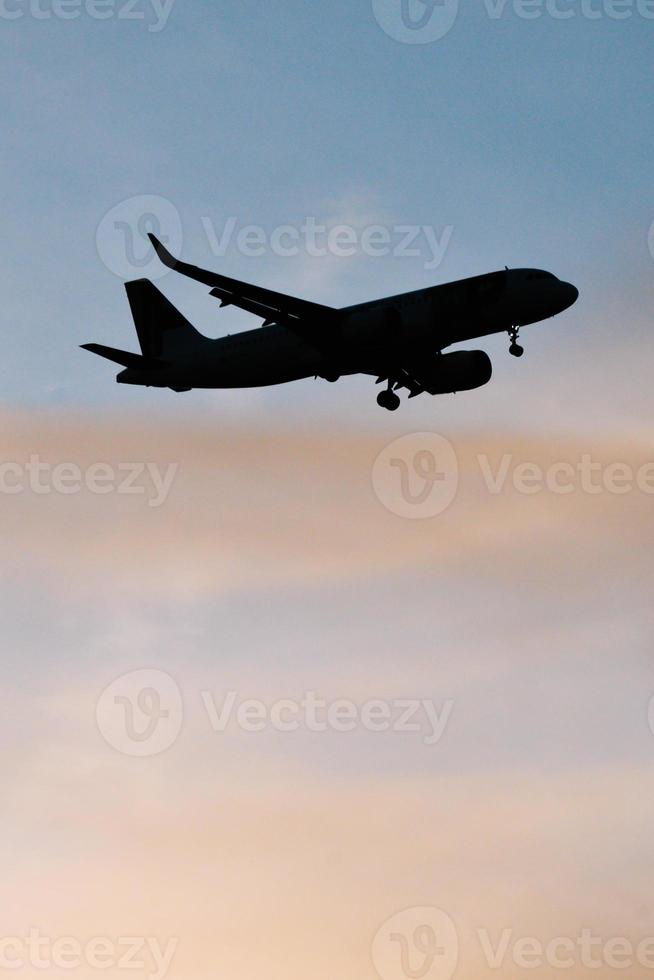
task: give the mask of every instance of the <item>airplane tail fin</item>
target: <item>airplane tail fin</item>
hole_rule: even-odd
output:
[[[182,356],[204,344],[206,340],[192,325],[148,279],[141,279],[125,283],[126,291],[143,356],[150,360],[170,359]]]

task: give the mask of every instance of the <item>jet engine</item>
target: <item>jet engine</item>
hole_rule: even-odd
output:
[[[422,364],[416,369],[409,370],[414,379],[430,394],[435,395],[475,389],[484,385],[490,380],[492,373],[492,364],[487,354],[482,351],[459,351],[446,354],[440,354],[430,363]]]

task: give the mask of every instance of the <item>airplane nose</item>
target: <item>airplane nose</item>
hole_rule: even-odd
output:
[[[566,309],[575,303],[579,295],[579,291],[573,284],[566,282],[561,282],[563,297],[565,304],[564,309]]]

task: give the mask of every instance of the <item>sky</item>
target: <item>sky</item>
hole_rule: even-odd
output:
[[[27,977],[271,980],[470,980],[487,977],[649,977],[654,969],[651,758],[654,751],[651,573],[654,460],[651,441],[651,307],[654,266],[651,82],[654,9],[646,0],[470,0],[425,6],[420,0],[328,4],[129,0],[1,0],[0,73],[3,95],[2,213],[3,357],[0,366],[0,487],[2,659],[0,970]],[[115,385],[113,366],[78,349],[85,341],[137,349],[122,282],[146,275],[209,337],[253,326],[247,315],[219,307],[203,287],[162,269],[145,244],[147,230],[157,230],[186,261],[335,307],[511,266],[543,267],[580,288],[579,302],[555,320],[523,329],[524,358],[510,358],[506,336],[480,340],[495,366],[490,385],[455,397],[414,398],[393,415],[377,409],[373,379],[311,380],[268,390],[177,393]],[[352,254],[310,254],[306,228],[353,232]],[[363,245],[372,228],[388,236],[382,255]]]
[[[29,14],[34,0],[5,0],[3,9],[22,16],[4,22],[1,38],[5,123],[2,258],[7,334],[2,367],[3,398],[25,405],[91,405],[252,416],[347,418],[369,427],[382,425],[367,378],[344,382],[339,400],[323,381],[239,395],[127,391],[115,387],[111,367],[76,348],[90,340],[133,349],[134,333],[121,281],[162,271],[144,241],[136,220],[146,211],[189,261],[336,306],[501,268],[536,265],[575,283],[581,291],[577,305],[554,322],[525,329],[528,357],[519,365],[506,358],[506,337],[483,341],[494,361],[495,383],[475,396],[432,403],[418,398],[403,414],[417,423],[437,417],[455,425],[490,416],[531,426],[592,426],[588,403],[606,402],[606,385],[611,387],[611,410],[601,423],[643,428],[647,417],[647,358],[652,272],[648,235],[654,215],[650,174],[653,122],[649,103],[652,23],[635,4],[617,18],[608,0],[558,0],[574,16],[560,19],[543,6],[537,19],[525,19],[518,0],[494,8],[490,0],[461,4],[450,31],[430,43],[402,43],[381,28],[395,29],[400,0],[376,0],[386,11],[364,4],[245,3],[225,5],[175,0],[164,23],[149,0],[138,0],[134,10],[116,0],[102,21],[71,0],[76,19],[61,20],[43,0],[41,20]],[[243,254],[236,241],[237,231],[254,224],[269,236],[284,224],[300,229],[308,219],[362,229],[378,223],[391,230],[404,225],[426,227],[446,246],[436,269],[424,235],[415,245],[418,256],[366,255],[359,246],[351,256],[278,255],[268,242],[261,255]],[[251,317],[220,309],[204,288],[169,274],[156,282],[209,336],[220,336],[251,323]],[[236,230],[220,250],[215,246],[230,219]],[[153,212],[142,200],[164,199]]]

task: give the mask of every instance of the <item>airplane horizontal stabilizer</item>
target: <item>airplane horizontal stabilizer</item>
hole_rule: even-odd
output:
[[[82,348],[127,368],[139,370],[149,370],[159,368],[165,366],[165,362],[155,360],[133,353],[124,351],[103,345],[94,343],[81,345]]]

